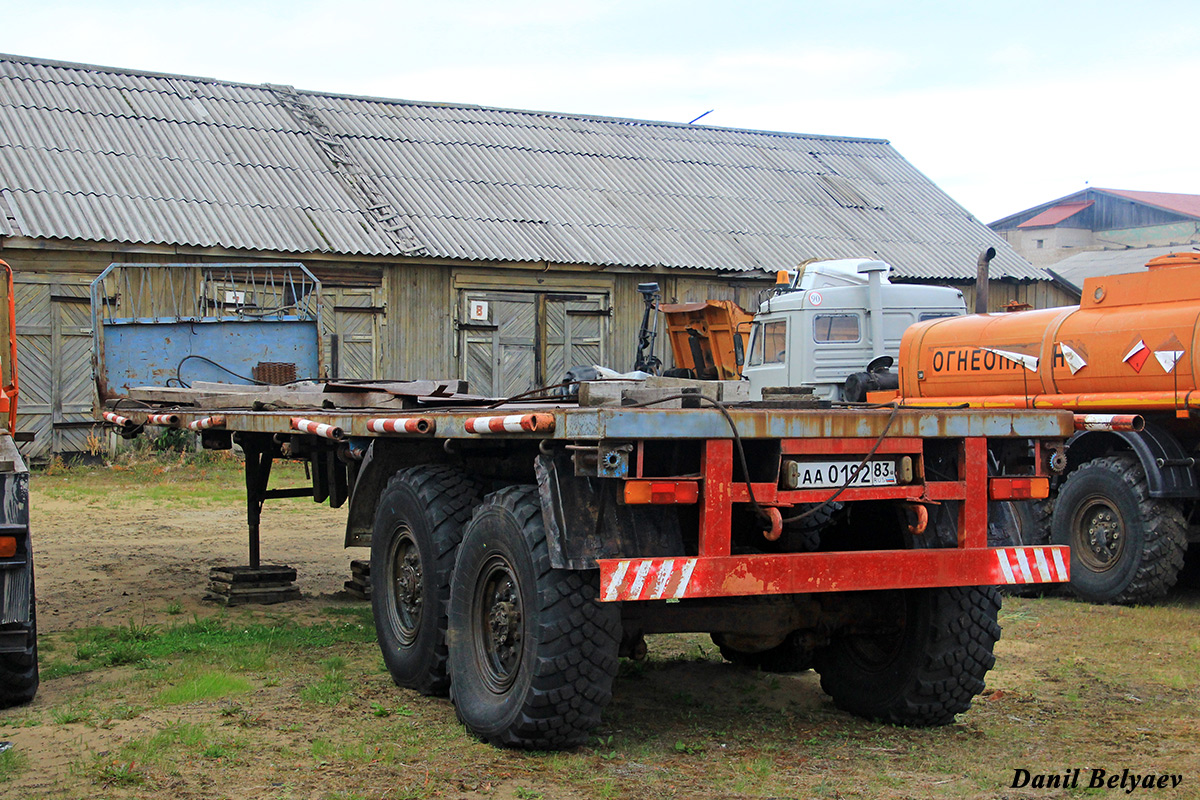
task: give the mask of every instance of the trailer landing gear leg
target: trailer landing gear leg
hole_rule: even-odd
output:
[[[270,435],[240,434],[236,437],[245,454],[245,482],[246,486],[249,565],[216,567],[209,570],[210,586],[205,598],[226,606],[249,604],[270,604],[299,599],[301,594],[294,583],[297,574],[294,568],[284,565],[262,565],[260,555],[260,523],[263,504],[269,497],[296,496],[295,490],[268,490],[267,486],[275,453],[275,443]]]

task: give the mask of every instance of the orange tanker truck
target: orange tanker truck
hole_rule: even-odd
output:
[[[1147,272],[1087,279],[1079,306],[934,320],[909,327],[902,340],[899,359],[900,394],[906,404],[1014,408],[1065,409],[1091,416],[1067,443],[1065,470],[1047,501],[1022,508],[1015,536],[1026,544],[1051,542],[1071,545],[1071,592],[1091,602],[1140,603],[1162,596],[1177,582],[1189,542],[1200,551],[1200,470],[1196,456],[1200,445],[1200,253],[1178,253],[1150,260]]]

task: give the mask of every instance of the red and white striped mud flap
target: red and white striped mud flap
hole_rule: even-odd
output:
[[[999,583],[1011,585],[1062,582],[1069,582],[1069,548],[1065,546],[1027,546],[1000,548],[995,551],[1001,576]]]

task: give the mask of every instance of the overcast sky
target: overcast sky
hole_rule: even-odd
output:
[[[821,2],[716,2],[712,0],[506,0],[397,0],[254,0],[199,2],[0,0],[0,52],[20,55],[348,94],[686,122],[710,110],[702,125],[889,139],[900,153],[984,223],[1091,186],[1200,194],[1197,91],[1200,83],[1200,4],[1194,0],[946,2],[825,0]]]

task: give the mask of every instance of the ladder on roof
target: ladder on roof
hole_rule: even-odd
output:
[[[427,255],[427,251],[404,220],[403,215],[379,190],[372,177],[359,165],[350,151],[323,121],[313,106],[293,86],[266,84],[267,88],[275,94],[290,113],[305,129],[334,172],[360,201],[366,214],[391,238],[405,256]]]

